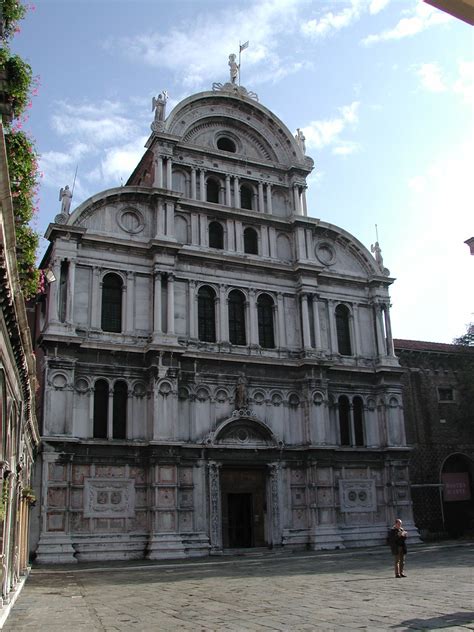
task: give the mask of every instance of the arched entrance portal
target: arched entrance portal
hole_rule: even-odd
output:
[[[224,466],[221,473],[222,532],[223,548],[244,548],[266,546],[265,534],[266,512],[266,470],[262,468],[248,468]]]
[[[282,444],[263,421],[256,418],[252,411],[245,409],[233,411],[232,416],[224,421],[208,436],[206,443],[209,447],[218,449],[213,454],[215,460],[208,461],[209,473],[210,524],[211,553],[219,553],[226,548],[245,548],[281,545],[280,512],[281,464],[279,460]]]
[[[454,537],[459,537],[469,530],[474,529],[474,502],[473,493],[474,471],[474,462],[465,455],[461,454],[453,454],[445,460],[441,472],[441,481],[443,485],[443,508],[445,527],[449,534]]]

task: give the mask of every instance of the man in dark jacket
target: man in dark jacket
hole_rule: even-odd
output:
[[[407,550],[406,543],[407,533],[403,528],[401,519],[396,519],[394,524],[390,530],[388,539],[391,550],[394,557],[395,571],[395,578],[406,577],[404,570],[404,563]]]

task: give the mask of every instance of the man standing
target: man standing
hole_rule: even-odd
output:
[[[394,524],[390,530],[388,538],[392,553],[394,557],[395,571],[395,578],[406,577],[404,570],[404,563],[407,550],[406,543],[407,533],[403,528],[401,519],[396,519]]]

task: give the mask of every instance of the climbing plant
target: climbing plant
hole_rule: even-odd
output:
[[[36,294],[38,288],[39,274],[35,264],[39,238],[37,232],[29,225],[37,209],[36,200],[38,185],[38,157],[32,140],[22,129],[22,119],[26,110],[31,104],[31,97],[36,88],[31,66],[18,55],[11,53],[9,46],[10,40],[18,29],[18,22],[25,17],[27,9],[21,2],[10,0],[2,0],[0,19],[0,103],[5,125],[5,137],[11,190],[15,219],[18,268],[20,283],[25,299],[30,298]]]

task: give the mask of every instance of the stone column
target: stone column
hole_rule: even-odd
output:
[[[125,433],[126,439],[132,439],[133,437],[132,427],[133,413],[133,394],[132,390],[128,389],[127,392],[127,403],[126,408],[127,406],[126,421],[126,431]]]
[[[229,342],[228,327],[228,323],[227,319],[228,315],[227,304],[227,298],[226,294],[227,286],[224,284],[219,284],[219,320],[220,330],[219,335],[220,337],[219,342]]]
[[[166,202],[165,206],[166,218],[165,234],[169,237],[174,237],[174,202]]]
[[[135,276],[134,272],[128,271],[127,273],[126,292],[125,296],[126,300],[126,308],[125,312],[126,318],[126,325],[124,329],[127,333],[134,333],[134,317],[135,295]]]
[[[157,188],[163,188],[163,160],[162,156],[157,156],[155,160],[155,179],[154,177],[155,182],[154,183]]]
[[[200,227],[200,244],[202,247],[206,247],[209,245],[208,232],[208,220],[207,216],[201,214],[199,217]]]
[[[198,199],[197,198],[197,187],[196,174],[196,170],[193,166],[191,169],[191,198],[194,200]]]
[[[337,353],[338,351],[337,333],[335,319],[335,314],[334,301],[330,299],[328,302],[328,312],[330,335],[330,346],[332,353]]]
[[[205,171],[204,169],[200,169],[199,177],[200,187],[200,198],[201,202],[206,200],[205,179]]]
[[[273,258],[275,258],[277,253],[276,242],[276,230],[274,226],[270,226],[268,230],[269,232],[269,256]]]
[[[196,304],[197,300],[196,289],[196,282],[193,280],[188,280],[189,306],[189,331],[191,339],[197,339],[196,330]]]
[[[256,300],[256,294],[254,289],[249,289],[249,312],[250,346],[259,346],[258,325],[258,314]]]
[[[241,204],[240,195],[240,189],[239,178],[238,176],[234,176],[234,205],[236,208],[240,208]]]
[[[263,184],[260,180],[258,183],[258,211],[262,213],[265,212],[264,201],[264,195]]]
[[[278,462],[268,464],[269,472],[270,486],[271,526],[271,530],[272,546],[280,546],[282,542],[280,520],[280,490],[281,464]]]
[[[262,225],[260,229],[261,231],[261,236],[262,256],[264,257],[268,257],[269,255],[269,241],[268,230],[267,226],[263,225]]]
[[[57,323],[59,319],[58,308],[58,288],[60,281],[60,259],[56,257],[53,261],[52,270],[56,280],[49,284],[48,311],[48,319],[50,323]]]
[[[167,296],[167,333],[171,335],[175,335],[174,322],[174,280],[175,278],[173,273],[168,273]]]
[[[303,348],[311,348],[311,344],[310,325],[309,320],[308,299],[308,295],[304,292],[301,296],[302,325]]]
[[[67,295],[66,318],[66,322],[70,323],[74,323],[74,303],[75,281],[76,260],[72,258],[69,262],[68,276],[67,283]]]
[[[299,188],[297,184],[293,184],[293,190],[294,204],[295,214],[301,214],[300,200],[299,195]]]
[[[225,205],[228,206],[232,206],[231,196],[231,192],[230,175],[226,175],[225,178]]]
[[[283,293],[279,292],[278,291],[277,298],[278,326],[278,347],[282,348],[286,347],[286,336],[285,325],[284,302],[284,298]]]
[[[157,264],[155,264],[154,271],[154,291],[153,314],[153,333],[154,337],[161,335],[162,331],[162,299],[162,276]]]
[[[387,355],[391,357],[395,356],[393,341],[392,331],[391,326],[391,322],[389,310],[389,304],[385,304],[383,308],[385,322]]]
[[[192,213],[191,216],[191,244],[194,245],[199,245],[199,215],[196,213]]]
[[[272,214],[272,191],[271,184],[267,183],[266,187],[267,207],[267,213]]]
[[[386,348],[383,331],[383,327],[381,309],[379,304],[375,303],[373,307],[374,311],[375,324],[378,355],[382,356],[386,356]]]
[[[95,265],[92,269],[92,273],[91,296],[90,298],[91,302],[91,327],[95,329],[99,329],[100,327],[101,293],[100,287],[101,285],[100,280],[101,268]]]
[[[357,304],[353,304],[352,309],[352,318],[354,341],[354,356],[361,356],[360,328],[359,330],[359,307]]]
[[[168,190],[172,190],[172,158],[168,156],[166,163],[166,182],[167,188]]]
[[[109,384],[108,412],[107,425],[107,438],[109,439],[113,438],[113,386]]]
[[[312,306],[313,312],[314,333],[315,337],[315,346],[317,350],[321,350],[322,348],[321,333],[321,329],[319,311],[319,303],[317,294],[313,294]]]
[[[236,252],[241,253],[245,252],[244,251],[243,242],[243,231],[242,222],[237,220],[235,222],[235,248]]]
[[[220,470],[221,464],[213,461],[208,462],[209,490],[209,500],[210,504],[209,509],[210,524],[209,525],[209,532],[211,548],[211,553],[222,552],[222,518],[221,503],[220,480]]]
[[[356,445],[355,429],[354,420],[353,406],[352,401],[349,406],[349,415],[350,437],[350,443],[352,447],[355,447]]]
[[[304,217],[305,216],[307,216],[307,208],[306,191],[306,187],[304,187],[301,192],[302,209]]]

